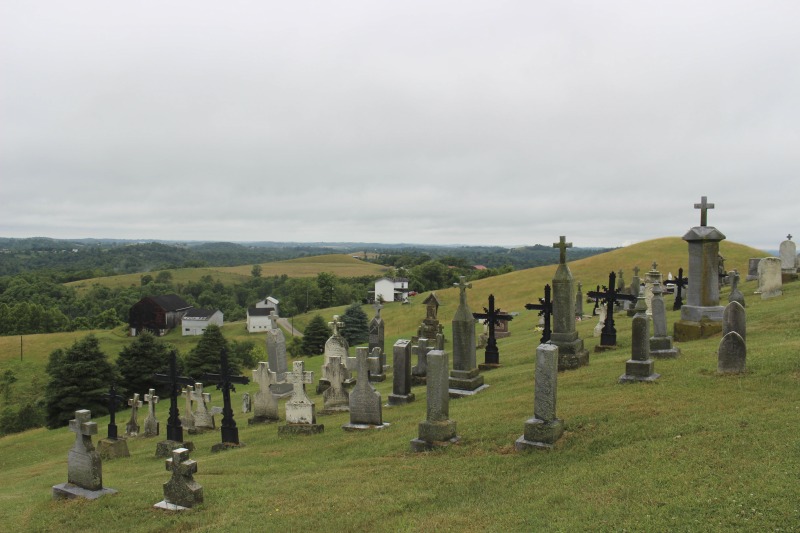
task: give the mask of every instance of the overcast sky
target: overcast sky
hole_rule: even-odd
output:
[[[693,205],[705,194],[716,206],[708,220],[731,240],[773,250],[790,231],[800,235],[800,2],[740,1],[401,1],[144,1],[26,0],[0,3],[0,236],[255,241],[357,241],[518,245],[555,242],[563,234],[576,246],[615,246],[663,236],[681,236],[700,219]]]

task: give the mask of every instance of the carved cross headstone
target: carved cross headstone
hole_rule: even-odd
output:
[[[155,407],[159,400],[159,397],[155,393],[155,389],[149,389],[148,393],[144,395],[144,400],[148,405],[148,415],[144,422],[144,437],[153,437],[159,435],[159,423],[156,418]]]
[[[125,404],[125,398],[117,393],[115,385],[113,382],[110,387],[109,392],[104,394],[108,401],[107,403],[110,419],[108,427],[107,438],[113,440],[118,440],[118,431],[115,419],[117,408]]]
[[[485,350],[485,358],[484,367],[488,367],[499,366],[499,352],[497,345],[494,329],[497,324],[502,320],[508,321],[513,320],[513,316],[503,312],[499,309],[495,308],[495,299],[493,294],[490,294],[488,300],[489,308],[484,307],[484,313],[473,313],[473,317],[483,321],[489,327],[487,344]]]
[[[219,374],[213,373],[206,373],[201,376],[200,380],[216,383],[217,389],[222,391],[223,401],[223,418],[221,426],[221,442],[224,444],[232,444],[239,445],[239,441],[238,430],[234,418],[230,395],[231,391],[235,391],[234,383],[245,384],[249,383],[249,378],[242,376],[233,376],[230,372],[227,349],[223,348],[221,355],[221,371]]]
[[[254,416],[250,419],[249,423],[253,423],[275,421],[279,420],[277,399],[270,389],[271,385],[285,383],[285,381],[279,381],[276,372],[271,371],[268,362],[263,361],[258,363],[258,368],[252,371],[253,381],[258,384],[259,390],[254,394],[252,407]]]
[[[131,408],[131,413],[130,418],[126,426],[126,436],[133,437],[137,436],[140,428],[138,422],[138,408],[142,406],[143,404],[139,397],[139,393],[134,393],[133,397],[128,400],[128,404]]]
[[[189,385],[182,390],[181,394],[185,400],[185,404],[184,415],[179,418],[182,427],[184,427],[191,432],[195,430],[195,420],[193,415],[192,404],[194,390],[194,386]],[[168,425],[168,435],[169,433],[169,423]]]
[[[328,360],[325,366],[327,367],[325,372],[328,377],[330,385],[323,393],[324,404],[323,408],[325,412],[345,411],[349,410],[349,394],[344,387],[344,381],[349,374],[348,370],[342,360],[340,356],[331,356]],[[362,381],[362,375],[358,375],[358,382]]]
[[[540,343],[545,343],[549,341],[551,337],[551,324],[550,319],[553,310],[551,298],[551,288],[549,284],[547,284],[544,289],[545,294],[544,298],[539,298],[539,304],[526,304],[524,308],[531,310],[539,310],[538,316],[542,316],[544,319],[543,335],[540,339]]]
[[[98,433],[97,424],[91,420],[91,412],[87,410],[77,410],[75,414],[75,418],[69,421],[69,430],[75,433],[76,438],[68,457],[68,483],[93,491],[102,490],[102,476],[101,459],[92,442],[92,436]]]
[[[368,359],[368,349],[364,347],[356,347],[356,352],[358,379],[356,385],[350,394],[350,424],[345,429],[354,426],[383,426],[381,402],[381,396],[372,385],[367,377],[370,370],[370,363]]]
[[[181,385],[192,385],[194,381],[193,378],[186,376],[179,376],[177,370],[177,352],[171,349],[170,358],[169,374],[154,374],[153,379],[157,382],[168,383],[170,387],[170,407],[169,416],[167,424],[167,440],[177,442],[183,442],[183,431],[177,403],[179,394],[181,394]],[[191,411],[187,411],[187,417],[191,417]]]
[[[615,281],[616,275],[612,270],[609,275],[608,287],[604,287],[605,292],[595,291],[589,291],[588,296],[596,298],[602,298],[606,305],[606,313],[605,323],[601,335],[601,345],[606,346],[616,346],[616,332],[613,315],[614,307],[618,300],[625,300],[634,302],[638,299],[631,295],[617,293]]]
[[[189,459],[189,450],[185,448],[179,448],[172,451],[172,457],[166,460],[166,470],[172,473],[172,478],[163,485],[164,500],[154,507],[176,510],[191,508],[204,500],[202,487],[194,480],[193,476],[197,471],[197,465],[196,461]]]
[[[315,405],[308,397],[305,390],[305,385],[313,383],[313,371],[304,371],[304,361],[293,361],[293,371],[286,374],[286,381],[292,384],[293,389],[291,398],[286,403],[286,422],[292,424],[316,424],[315,409]]]
[[[560,236],[560,239],[558,243],[553,243],[553,248],[558,248],[560,251],[560,255],[559,264],[566,264],[566,249],[572,247],[572,243],[567,243],[565,236]]]
[[[697,204],[693,204],[695,209],[700,209],[701,213],[701,217],[700,226],[707,226],[707,213],[708,209],[714,209],[715,205],[712,203],[707,203],[707,196],[701,196],[701,203]]]
[[[213,417],[207,406],[211,401],[211,394],[204,392],[203,384],[199,382],[194,384],[194,389],[192,392],[192,399],[195,404],[195,410],[193,413],[196,428],[205,429],[213,429],[215,426]]]

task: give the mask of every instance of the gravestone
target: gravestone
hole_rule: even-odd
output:
[[[272,385],[280,384],[276,372],[270,370],[269,361],[260,361],[257,369],[252,370],[252,379],[259,385],[259,390],[254,394],[252,403],[253,415],[248,421],[250,425],[255,424],[271,423],[279,421],[278,407],[279,407],[277,395],[273,392]]]
[[[495,308],[495,299],[493,294],[490,294],[488,300],[489,307],[484,309],[484,313],[471,313],[475,319],[484,319],[484,324],[488,327],[489,335],[484,353],[485,361],[478,366],[482,370],[488,370],[500,367],[499,358],[499,348],[498,350],[495,334],[496,325],[502,320],[510,321],[514,318],[510,315],[502,312],[499,308]],[[441,351],[441,346],[436,347]]]
[[[449,382],[450,394],[457,396],[468,394],[473,394],[485,387],[484,378],[479,372],[476,362],[475,320],[467,302],[466,288],[472,288],[471,284],[466,283],[466,277],[460,276],[460,282],[453,285],[460,289],[459,304],[452,321],[453,357],[453,369],[450,373]]]
[[[689,272],[688,276],[691,281],[687,289],[687,302],[681,308],[681,319],[674,324],[673,336],[676,341],[689,341],[711,336],[721,331],[723,307],[719,305],[719,243],[726,238],[718,229],[707,225],[707,211],[714,208],[714,204],[709,204],[704,195],[699,204],[694,204],[695,208],[701,211],[700,226],[693,227],[683,236],[683,240],[687,241],[689,253]]]
[[[173,449],[182,448],[193,450],[194,446],[192,442],[184,441],[182,421],[178,408],[178,396],[181,392],[181,385],[184,384],[190,387],[194,379],[187,376],[179,376],[177,372],[177,350],[170,350],[169,374],[155,373],[152,377],[155,382],[169,383],[170,403],[169,416],[167,422],[167,439],[158,443],[156,447],[156,457],[169,457]],[[193,425],[193,418],[190,407],[191,399],[187,397],[187,420]]]
[[[515,446],[518,451],[532,449],[552,449],[556,441],[564,434],[564,422],[556,416],[558,349],[554,344],[541,344],[537,347],[536,354],[534,399],[534,416],[525,422],[523,435],[516,440]]]
[[[734,270],[729,273],[729,277],[731,280],[731,291],[728,298],[729,303],[734,301],[745,307],[745,300],[744,296],[742,292],[738,287],[740,276],[738,272]]]
[[[329,382],[329,386],[323,393],[323,409],[320,414],[328,414],[336,412],[350,411],[350,396],[348,392],[344,387],[344,383],[345,377],[349,375],[347,368],[339,356],[330,356],[323,371],[328,376]],[[357,384],[360,383],[362,375],[359,373]],[[356,353],[362,348],[357,348]]]
[[[653,295],[651,305],[653,328],[653,335],[649,340],[649,347],[651,357],[659,359],[670,358],[677,358],[680,354],[680,350],[674,346],[672,337],[668,335],[667,321],[665,304],[662,296],[663,290],[660,283],[656,283],[652,288]]]
[[[438,310],[440,303],[434,291],[423,302],[426,306],[426,315],[418,329],[417,335],[419,338],[436,339],[439,332],[440,334],[440,324],[438,320]]]
[[[242,413],[245,414],[249,413],[251,410],[251,400],[250,396],[248,392],[244,392],[242,395]]]
[[[543,332],[539,342],[543,344],[550,341],[552,333],[551,324],[551,318],[553,310],[553,306],[551,298],[551,289],[549,284],[545,286],[544,292],[545,294],[544,298],[539,298],[539,304],[526,304],[525,308],[529,310],[539,310],[538,314],[540,318]]]
[[[789,234],[786,240],[780,243],[779,254],[781,260],[782,282],[788,282],[797,280],[797,252],[795,243],[791,240],[793,235]]]
[[[52,487],[52,499],[69,499],[78,498],[95,499],[108,494],[115,494],[116,490],[102,487],[102,461],[92,442],[92,436],[98,433],[96,422],[91,421],[91,412],[87,410],[77,410],[75,414],[75,418],[69,421],[69,429],[76,434],[76,439],[68,455],[68,481]]]
[[[639,275],[640,269],[638,265],[633,268],[634,274],[632,278],[631,284],[627,292],[627,293],[637,299],[641,290],[641,280]],[[635,305],[629,303],[627,307],[626,312],[629,317],[632,317],[635,313]]]
[[[239,440],[239,436],[234,417],[231,400],[230,393],[235,391],[235,384],[249,384],[249,378],[242,376],[238,376],[232,375],[229,365],[228,352],[227,348],[223,348],[221,354],[220,369],[220,373],[204,373],[200,379],[206,381],[216,384],[218,390],[222,391],[223,401],[223,407],[222,411],[223,417],[221,424],[221,442],[212,446],[211,451],[216,452],[242,446]]]
[[[197,462],[188,458],[190,450],[183,448],[179,448],[172,451],[172,457],[166,460],[166,470],[172,473],[171,479],[163,484],[164,499],[153,507],[173,511],[182,511],[204,502],[202,486],[194,480],[193,476],[197,471]]]
[[[304,370],[304,361],[293,361],[293,371],[286,374],[286,380],[293,385],[293,393],[290,399],[285,403],[285,412],[286,424],[278,428],[279,435],[303,434],[316,434],[324,431],[324,425],[316,423],[315,405],[306,394],[305,385],[313,383],[313,372]]]
[[[441,350],[432,350],[428,355],[427,403],[426,420],[419,423],[418,438],[412,440],[410,444],[411,451],[418,452],[424,451],[458,442],[460,440],[456,433],[456,422],[449,419],[448,367],[449,366],[447,353]]]
[[[435,348],[429,345],[429,339],[425,338],[418,338],[416,343],[412,348],[412,355],[417,355],[417,364],[412,367],[412,385],[422,384],[426,384],[427,366],[427,353]]]
[[[626,371],[619,379],[619,383],[648,382],[653,382],[661,376],[654,372],[654,363],[650,356],[649,344],[650,332],[650,324],[646,312],[646,305],[644,295],[639,295],[636,306],[637,311],[632,320],[631,358],[626,363]]]
[[[119,407],[125,404],[125,398],[117,393],[115,385],[113,381],[108,392],[103,395],[107,400],[107,406],[109,413],[110,419],[107,431],[107,438],[98,441],[97,450],[102,460],[106,460],[130,456],[126,440],[118,437],[118,429],[116,423],[116,412]]]
[[[759,274],[758,289],[755,294],[761,294],[761,299],[768,299],[782,295],[782,276],[780,267],[781,263],[779,258],[769,257],[761,260],[758,268]]]
[[[600,297],[598,296],[594,296],[596,297],[589,297],[589,299],[593,301],[594,303],[593,311],[592,312],[592,316],[597,316],[599,313],[600,301]],[[596,287],[595,294],[599,293],[601,288],[599,284]],[[588,298],[588,293],[587,292],[587,296]]]
[[[617,274],[617,284],[616,288],[618,292],[624,292],[625,290],[626,285],[625,287],[624,276],[623,278],[624,273],[622,269],[620,269]]]
[[[195,422],[192,407],[192,399],[194,391],[194,386],[188,385],[182,390],[181,395],[185,401],[184,415],[180,417],[180,421],[183,428],[187,429],[187,431],[191,432],[195,430]]]
[[[349,344],[345,338],[340,334],[340,328],[344,327],[344,322],[340,320],[339,315],[334,315],[332,321],[328,323],[332,330],[332,334],[326,342],[324,349],[324,359],[322,369],[322,374],[316,389],[318,394],[324,392],[330,385],[330,381],[325,372],[330,357],[335,356],[340,357],[341,361],[346,365],[349,352]],[[345,385],[351,385],[353,380],[349,370],[346,370],[346,375],[344,381]]]
[[[627,301],[636,300],[632,295],[620,293],[613,288],[616,287],[615,280],[615,274],[612,270],[609,274],[608,288],[604,287],[606,290],[602,292],[589,291],[588,296],[596,298],[601,298],[605,304],[606,310],[606,314],[604,318],[600,344],[594,348],[596,352],[612,349],[617,345],[615,323],[613,314],[616,305],[618,301],[627,300]]]
[[[148,405],[148,414],[144,422],[144,437],[154,437],[159,435],[159,423],[156,417],[155,407],[159,400],[159,397],[155,393],[155,389],[149,389],[148,393],[144,395],[144,400]]]
[[[683,276],[683,269],[679,268],[677,278],[668,280],[663,284],[666,286],[673,286],[675,295],[673,306],[673,310],[676,311],[681,309],[683,305],[682,290],[688,286],[688,278]]]
[[[573,369],[589,364],[589,353],[584,347],[583,340],[579,338],[575,323],[574,296],[573,278],[566,261],[566,249],[572,247],[572,243],[567,243],[564,236],[560,236],[560,243],[554,243],[552,247],[560,249],[560,257],[559,264],[552,282],[553,302],[553,324],[551,338],[551,342],[559,347],[559,370]]]
[[[380,312],[383,307],[379,302],[375,302],[374,306],[376,314],[369,324],[369,340],[368,345],[370,353],[374,353],[375,348],[380,348],[380,357],[381,373],[370,373],[370,379],[374,381],[385,381],[385,373],[390,369],[386,362],[386,354],[384,328],[384,322],[380,314]],[[382,375],[384,379],[380,379]]]
[[[719,345],[718,352],[718,373],[722,374],[741,373],[746,372],[746,344],[744,339],[735,331],[729,331],[722,339]]]
[[[748,273],[746,277],[746,281],[752,281],[758,279],[758,266],[762,258],[750,258],[748,262]]]
[[[349,396],[350,423],[341,426],[345,431],[352,431],[374,429],[381,429],[390,425],[382,421],[382,408],[381,395],[373,386],[368,378],[370,364],[367,347],[357,347],[356,352],[358,379],[355,386]]]
[[[662,274],[657,269],[657,264],[654,260],[651,270],[646,273],[645,278],[645,299],[647,307],[647,311],[646,312],[647,316],[652,316],[652,309],[653,287],[657,284],[662,284]]]
[[[577,290],[575,298],[575,313],[576,319],[581,320],[583,317],[583,300],[582,285],[579,281],[577,285]]]
[[[392,392],[388,397],[388,405],[400,405],[413,402],[416,396],[411,391],[411,341],[406,339],[400,339],[393,345],[393,388]]]
[[[138,393],[134,393],[133,397],[128,400],[128,404],[131,408],[131,412],[129,420],[126,426],[126,430],[125,437],[133,437],[138,436],[140,429],[138,422],[138,410],[143,404]]]
[[[734,331],[746,342],[746,315],[745,308],[737,302],[731,302],[726,307],[723,314],[723,336],[728,334],[729,332]]]
[[[204,388],[203,383],[196,382],[192,393],[192,399],[195,405],[195,410],[192,414],[194,419],[195,432],[201,432],[215,428],[215,424],[213,416],[209,409],[209,405],[211,401],[211,394],[204,392]]]
[[[271,328],[267,331],[266,342],[267,361],[269,362],[269,368],[276,373],[276,380],[271,386],[272,393],[278,395],[279,398],[285,398],[291,395],[292,388],[290,384],[286,383],[284,377],[287,370],[287,351],[285,335],[277,322],[278,316],[273,313],[268,316],[271,323]]]
[[[605,322],[607,314],[607,307],[605,303],[602,303],[599,308],[598,313],[598,321],[596,325],[593,330],[593,337],[600,337],[605,326]]]

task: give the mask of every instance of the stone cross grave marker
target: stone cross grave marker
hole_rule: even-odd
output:
[[[545,294],[544,298],[539,298],[539,304],[526,304],[525,308],[529,310],[539,310],[538,316],[544,317],[544,325],[542,337],[540,339],[540,343],[545,343],[549,341],[551,337],[551,316],[553,311],[553,307],[551,299],[551,288],[549,284],[546,284],[544,291]]]
[[[280,383],[276,372],[270,370],[269,362],[260,361],[257,369],[252,370],[253,381],[258,384],[259,390],[254,394],[252,405],[253,417],[248,420],[248,424],[267,423],[275,422],[279,420],[278,409],[279,405],[276,397],[271,390],[271,385]]]
[[[493,294],[490,294],[488,300],[488,308],[484,307],[484,313],[471,313],[475,319],[483,320],[484,324],[488,326],[488,339],[484,354],[486,359],[483,364],[479,365],[482,370],[486,370],[499,367],[499,350],[497,346],[494,329],[502,320],[508,321],[513,320],[513,316],[502,311],[498,308],[495,308],[495,299]]]
[[[745,307],[745,300],[744,295],[738,287],[740,280],[740,274],[735,270],[729,273],[729,277],[731,280],[731,291],[728,298],[728,302],[736,302]],[[724,316],[723,321],[724,323]]]
[[[329,377],[325,373],[326,366],[331,356],[339,356],[342,361],[346,365],[349,349],[349,344],[345,338],[340,334],[339,328],[344,327],[344,322],[340,320],[340,315],[334,315],[332,321],[327,324],[332,328],[332,334],[326,342],[324,350],[324,359],[321,377],[317,383],[317,394],[324,392],[330,385]],[[352,377],[348,369],[344,384],[349,386],[352,382]]]
[[[285,382],[284,377],[288,367],[286,340],[284,333],[277,323],[278,317],[274,314],[270,314],[271,328],[267,333],[266,340],[267,359],[271,370],[277,373],[277,381],[270,386],[272,392],[282,397],[288,396],[291,392],[291,386]]]
[[[678,273],[678,277],[674,279],[665,281],[664,284],[666,285],[670,285],[675,287],[675,297],[673,307],[674,311],[681,309],[683,302],[682,295],[682,291],[688,284],[688,278],[683,276],[683,268],[679,268]]]
[[[170,406],[169,415],[167,423],[167,441],[173,443],[183,443],[183,432],[180,415],[178,407],[178,397],[181,392],[181,385],[191,386],[194,382],[193,377],[183,376],[179,376],[177,370],[177,354],[176,350],[171,350],[169,365],[169,374],[161,374],[157,373],[153,375],[153,380],[157,382],[169,384],[170,394]],[[186,416],[193,420],[191,411],[187,410]],[[188,443],[185,447],[189,447]]]
[[[700,209],[701,215],[700,226],[703,227],[707,226],[707,211],[710,209],[714,209],[715,205],[712,203],[707,203],[707,196],[701,196],[701,203],[694,204],[694,209]]]
[[[107,433],[107,438],[110,440],[118,440],[118,430],[115,418],[117,408],[125,404],[125,398],[117,393],[115,384],[112,382],[108,392],[103,395],[107,400],[107,405],[110,417]]]
[[[447,353],[441,350],[432,350],[428,355],[427,403],[426,420],[419,423],[418,438],[412,440],[410,444],[411,450],[415,452],[427,451],[433,448],[458,442],[460,440],[456,432],[456,422],[449,419],[448,362]]]
[[[386,362],[385,335],[384,334],[384,322],[380,315],[380,311],[383,307],[377,300],[374,305],[376,315],[370,322],[368,328],[369,335],[368,340],[368,344],[370,353],[374,353],[374,348],[380,348],[380,353],[379,357],[381,367],[379,372],[370,373],[370,379],[374,381],[383,381],[385,378],[385,373],[388,369]]]
[[[184,415],[178,418],[182,427],[185,427],[189,432],[194,431],[195,427],[195,421],[192,408],[192,401],[194,390],[194,385],[188,385],[180,392],[185,401]],[[168,426],[168,435],[169,433],[169,424]],[[182,430],[181,432],[181,438],[182,436]]]
[[[349,411],[350,407],[350,395],[344,387],[344,379],[349,375],[347,367],[342,361],[341,356],[330,356],[327,362],[325,372],[328,377],[330,385],[323,393],[323,407],[322,414],[326,414],[337,412]],[[360,383],[363,375],[359,374],[357,383]],[[356,348],[357,353],[360,348]]]
[[[417,365],[413,366],[412,371],[412,383],[415,384],[425,383],[427,372],[427,354],[434,348],[429,345],[429,339],[425,338],[419,338],[416,345],[412,346],[412,355],[417,355]]]
[[[128,404],[131,408],[131,413],[130,418],[126,426],[126,436],[130,437],[134,437],[138,435],[140,428],[138,421],[138,410],[143,404],[139,397],[139,393],[134,393],[133,397],[128,400]]]
[[[213,373],[204,373],[200,379],[204,381],[208,381],[217,385],[217,389],[221,390],[223,398],[223,417],[221,425],[221,443],[212,447],[212,451],[218,451],[233,446],[240,446],[238,431],[234,418],[230,395],[231,391],[235,391],[235,384],[245,384],[249,383],[249,378],[242,376],[233,376],[230,371],[227,348],[223,348],[221,355],[221,371],[219,374]]]
[[[576,330],[574,280],[566,261],[566,249],[572,247],[572,243],[567,243],[564,236],[560,236],[559,242],[552,245],[560,250],[560,261],[552,281],[552,300],[553,304],[551,342],[559,347],[559,370],[565,370],[578,368],[589,363],[589,353],[584,347],[584,343]]]
[[[615,324],[613,316],[614,308],[618,300],[636,301],[636,297],[626,294],[619,294],[615,288],[615,274],[612,270],[609,275],[608,287],[604,287],[604,292],[596,291],[589,291],[588,296],[595,298],[602,298],[606,306],[606,314],[605,321],[601,335],[601,346],[609,347],[616,346],[616,333]]]
[[[556,441],[564,434],[564,422],[556,417],[556,411],[558,362],[558,347],[552,344],[541,344],[537,347],[536,355],[534,398],[534,416],[525,423],[523,435],[517,439],[515,446],[517,450],[538,449],[552,449]]]
[[[356,347],[356,352],[358,379],[356,385],[349,396],[350,423],[342,426],[344,430],[380,429],[388,426],[382,419],[382,408],[381,395],[373,386],[368,379],[364,379],[370,371],[370,363],[368,359],[368,347]]]
[[[166,460],[166,470],[172,473],[171,479],[163,484],[164,499],[153,507],[174,511],[182,511],[204,502],[202,486],[194,480],[193,476],[197,471],[197,462],[188,458],[190,450],[183,448],[179,448],[172,451],[172,457]]]
[[[144,395],[144,400],[148,405],[148,414],[144,422],[144,437],[153,437],[159,435],[159,423],[156,417],[155,407],[159,400],[159,397],[155,393],[155,389],[149,389],[148,393]]]
[[[293,361],[293,371],[286,374],[286,380],[293,385],[293,392],[291,397],[285,404],[286,413],[285,417],[287,424],[278,428],[279,434],[318,433],[324,431],[324,425],[316,423],[315,406],[306,394],[305,385],[313,383],[313,372],[304,370],[304,361]]]
[[[475,319],[467,301],[467,289],[471,288],[472,284],[466,282],[466,276],[459,276],[459,282],[453,285],[459,289],[459,304],[452,320],[453,368],[450,373],[449,384],[452,393],[459,396],[474,392],[484,386],[484,379],[477,368],[476,355]]]
[[[583,319],[583,300],[582,283],[578,281],[577,285],[577,289],[575,299],[575,313],[576,319]]]
[[[202,382],[196,382],[192,393],[192,399],[195,405],[195,411],[192,413],[195,421],[195,429],[200,430],[212,429],[216,426],[213,417],[208,407],[211,401],[211,394],[204,392],[204,387]]]

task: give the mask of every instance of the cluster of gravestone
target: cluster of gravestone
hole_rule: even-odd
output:
[[[746,359],[744,298],[738,287],[738,271],[725,274],[732,286],[727,307],[719,306],[718,245],[726,237],[707,223],[707,210],[714,207],[703,198],[695,207],[701,209],[701,225],[690,229],[683,238],[689,243],[689,278],[684,278],[682,269],[664,282],[655,262],[641,285],[637,266],[629,289],[622,280],[623,271],[609,273],[608,285],[586,294],[601,316],[599,351],[617,348],[614,309],[631,311],[631,356],[618,383],[652,382],[658,379],[653,358],[676,358],[680,354],[672,339],[691,340],[722,332],[718,353],[718,373],[744,373]],[[482,313],[472,312],[467,301],[467,290],[473,286],[462,277],[455,287],[459,289],[459,303],[452,320],[452,370],[438,313],[439,301],[434,293],[425,300],[426,315],[412,339],[400,339],[393,345],[393,384],[386,405],[401,406],[415,401],[412,385],[425,385],[427,394],[426,419],[419,423],[418,436],[410,441],[411,451],[423,451],[459,442],[455,421],[449,418],[449,399],[474,395],[488,388],[481,371],[501,366],[495,333],[514,317],[498,308],[492,294]],[[576,321],[583,318],[581,286],[575,291],[573,278],[566,261],[566,250],[572,246],[563,236],[553,246],[561,250],[559,264],[551,285],[544,286],[544,296],[525,308],[540,312],[543,335],[536,349],[534,411],[514,446],[519,450],[552,448],[564,432],[564,423],[556,415],[557,372],[587,366],[590,356],[576,330]],[[203,500],[203,490],[193,478],[198,465],[187,456],[194,446],[183,438],[184,427],[191,434],[215,428],[214,414],[222,413],[221,440],[211,451],[241,447],[229,396],[236,383],[249,383],[246,377],[230,375],[226,351],[222,351],[220,373],[201,375],[201,381],[216,383],[223,396],[223,409],[210,408],[211,394],[204,392],[202,383],[176,373],[176,354],[172,351],[169,374],[155,374],[152,379],[170,385],[170,414],[167,426],[167,440],[157,443],[156,456],[167,458],[166,467],[173,475],[164,486],[164,499],[156,507],[174,510],[189,508]],[[387,371],[381,304],[375,304],[376,314],[369,325],[369,346],[355,348],[355,358],[349,355],[349,345],[339,331],[343,324],[336,315],[330,324],[334,332],[325,344],[324,359],[317,389],[323,400],[321,414],[349,412],[349,422],[341,427],[347,431],[381,429],[390,425],[382,419],[382,398],[371,383],[385,380]],[[306,387],[314,382],[313,372],[306,371],[303,360],[293,362],[292,371],[287,370],[286,342],[281,330],[275,326],[266,338],[268,361],[260,362],[251,375],[259,387],[253,398],[244,395],[243,412],[253,411],[248,424],[279,423],[279,399],[285,399],[285,424],[277,426],[280,435],[323,433],[324,425],[317,422],[315,402],[307,396]],[[98,431],[87,410],[77,411],[69,426],[77,437],[68,459],[68,482],[52,488],[54,497],[96,497],[116,491],[102,487],[101,454],[95,451],[90,438]],[[118,439],[114,412],[125,401],[112,386],[108,394],[110,417],[108,437],[99,444],[106,458],[127,455],[124,439]],[[796,275],[796,264],[766,278],[766,258],[757,263],[761,298],[771,297],[783,274]],[[152,388],[144,397],[149,406],[144,435],[158,436],[159,427],[154,408],[159,399]],[[674,308],[682,313],[669,336],[663,295],[669,286],[675,294]],[[137,411],[142,404],[137,393],[126,402],[132,409],[125,436],[132,437],[139,433]],[[477,364],[476,321],[483,321],[487,329],[483,364]],[[781,254],[797,258],[793,241],[781,245]],[[178,397],[185,399],[184,417],[179,416]],[[115,455],[107,450],[125,447]]]

